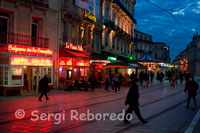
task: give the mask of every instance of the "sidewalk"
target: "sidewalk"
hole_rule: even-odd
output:
[[[41,102],[38,101],[38,95],[34,96],[23,96],[19,98],[15,98],[3,101],[0,101],[0,106],[2,107],[0,111],[0,131],[5,132],[15,131],[18,132],[82,132],[98,132],[102,133],[109,132],[116,132],[129,126],[120,121],[112,121],[108,119],[104,121],[87,121],[71,120],[70,116],[71,110],[75,110],[79,113],[86,113],[88,109],[92,114],[105,113],[118,113],[122,112],[122,110],[127,108],[124,104],[125,98],[127,94],[128,87],[122,87],[121,91],[117,93],[113,91],[106,92],[103,88],[99,89],[96,89],[96,92],[57,92],[51,92],[49,96],[50,96],[50,100]],[[144,117],[144,118],[148,118],[163,111],[170,107],[175,105],[180,102],[184,101],[187,98],[183,95],[183,91],[184,85],[179,85],[175,88],[171,88],[167,80],[162,84],[156,83],[148,88],[140,88],[140,103],[142,108],[141,111]],[[31,114],[35,109],[41,113],[60,113],[65,111],[65,121],[63,121],[58,125],[54,124],[55,120],[45,121],[38,121],[34,122],[29,119],[32,118]],[[25,118],[21,120],[17,120],[15,116],[15,111],[19,109],[23,109],[26,113]],[[132,124],[136,124],[139,122],[135,115]]]

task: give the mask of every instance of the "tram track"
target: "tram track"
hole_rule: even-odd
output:
[[[92,104],[81,106],[73,108],[67,109],[64,111],[68,112],[66,111],[74,110],[87,107],[94,106],[101,104],[107,103],[120,100],[125,99],[125,97],[121,97],[123,98],[120,98],[109,100],[103,102],[99,102]],[[162,100],[169,98],[178,94],[182,92],[184,90],[180,90],[182,91],[179,91],[175,93],[170,95],[156,100],[142,105],[142,107],[146,106],[150,104],[155,103]],[[1,122],[0,121],[0,125],[8,124],[9,123],[14,122],[18,122],[26,120],[32,118],[30,117],[26,117],[26,118],[18,120],[19,119],[12,120]],[[162,89],[162,88],[170,86],[171,85],[165,85],[163,86],[162,84],[162,86],[155,89],[153,89],[140,93],[140,95],[141,95],[153,92],[154,91],[156,91]],[[64,130],[68,130],[71,129],[82,126],[86,124],[90,124],[88,123],[93,122],[95,121],[88,121],[90,122],[86,121],[88,122],[83,122],[78,125],[70,126],[72,127],[66,127],[68,128]],[[62,109],[62,111],[58,111],[52,112],[50,113],[59,113],[63,111]],[[108,95],[104,96],[98,97],[99,98],[107,97]],[[108,96],[118,95],[116,94],[112,94],[110,95]],[[97,97],[95,98],[91,98],[93,99],[97,99]],[[43,106],[44,109],[46,106]],[[15,113],[13,112],[8,112],[11,113]],[[47,107],[51,107],[51,106],[47,106]],[[28,110],[32,110],[34,109],[30,109]],[[55,131],[53,132],[58,132],[56,131]],[[56,105],[51,105],[54,106]],[[87,100],[89,100],[88,98]],[[67,104],[66,102],[65,104]],[[41,106],[40,108],[42,108]],[[119,111],[118,113],[120,113]]]
[[[99,102],[87,105],[85,105],[73,108],[67,109],[64,111],[68,112],[66,111],[76,110],[82,108],[94,106],[101,104],[110,103],[108,102],[118,101],[126,98],[127,97],[122,97],[120,98],[114,99],[105,101],[103,102]],[[19,119],[11,120],[0,122],[0,125],[2,125],[13,122],[18,122],[32,118],[30,117],[25,117],[27,118]],[[162,88],[170,86],[171,85],[165,85],[167,86],[162,86],[155,89],[150,90],[140,93],[140,95],[142,95],[156,91],[162,89]],[[54,113],[59,113],[63,111],[63,110],[59,111],[51,112],[48,113],[52,113],[56,114]],[[3,115],[8,114],[10,113],[11,114],[15,112],[7,112],[5,113],[4,111]],[[33,109],[25,109],[27,110],[23,110],[26,112],[31,110],[35,110]],[[51,105],[53,106],[48,106],[46,107],[51,107],[56,105]],[[118,94],[114,94],[111,96],[116,95]],[[106,96],[102,96],[101,98],[105,97]],[[44,109],[46,106],[43,106]],[[66,102],[65,104],[67,104]],[[40,108],[42,108],[41,106]],[[0,114],[1,116],[1,112]]]
[[[167,108],[168,109],[163,110],[160,112],[154,115],[152,115],[145,119],[149,121],[158,117],[176,108],[177,107],[178,107],[187,102],[187,99],[186,99],[184,100],[183,100],[179,102],[174,105]],[[141,122],[137,122],[137,123],[131,125],[125,128],[119,130],[114,133],[122,133],[131,129],[139,125],[140,123],[141,125]],[[200,92],[198,92],[198,96],[200,93]]]
[[[141,105],[141,107],[143,107],[156,103],[167,99],[177,95],[183,92],[183,90],[182,90],[180,91],[179,91],[170,95],[169,95],[165,97],[160,98],[155,100]],[[64,131],[73,129],[79,127],[89,124],[93,122],[96,122],[96,120],[92,121],[87,121],[80,123],[80,124],[69,127],[64,128],[64,130],[60,129],[62,130],[52,131],[55,133],[59,133],[60,131]],[[116,112],[116,114],[122,113],[121,110],[120,112]],[[139,121],[137,124],[140,123]],[[149,118],[146,119],[149,120]],[[186,101],[185,99],[184,102]],[[153,116],[152,117],[153,119]]]
[[[98,99],[104,98],[107,97],[111,97],[116,95],[125,94],[122,92],[118,93],[120,92],[112,94],[96,97],[90,98],[82,100],[75,101],[71,102],[63,102],[62,105],[71,104],[79,102],[84,102],[93,100]],[[147,93],[151,93],[151,92],[159,90],[165,87],[171,86],[169,85],[165,85],[167,86],[162,86],[155,89],[150,89],[152,90],[145,91],[139,94],[142,95]],[[33,109],[44,108],[49,107],[58,106],[58,104],[54,104],[50,105],[42,106],[35,108],[24,109],[24,111],[35,110]],[[0,115],[12,113],[14,112],[0,112]],[[86,107],[84,106],[79,106],[81,107],[77,107],[77,108]],[[154,85],[152,86],[156,86],[158,85]],[[125,98],[124,96],[123,98]],[[87,104],[86,106],[88,106]]]

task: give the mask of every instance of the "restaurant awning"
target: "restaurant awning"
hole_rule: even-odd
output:
[[[109,63],[105,66],[103,67],[106,68],[138,68],[145,69],[145,67],[143,65],[139,64],[132,63],[118,62],[111,62],[113,63]]]
[[[80,51],[74,50],[70,50],[62,48],[60,48],[59,51],[59,57],[74,57],[79,58],[90,59],[91,57]]]

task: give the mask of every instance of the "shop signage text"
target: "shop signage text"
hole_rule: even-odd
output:
[[[96,22],[96,17],[89,12],[85,10],[85,17],[93,21],[94,22]]]
[[[66,41],[66,48],[80,51],[83,51],[83,47],[79,45],[78,46],[74,46],[74,45],[70,43],[69,45]]]
[[[80,59],[76,61],[77,60],[72,61],[72,59],[64,58],[66,57],[63,57],[59,58],[59,65],[62,66],[89,66],[89,64],[90,66],[89,61],[83,60]]]
[[[29,57],[13,56],[11,58],[11,65],[15,65],[30,66],[53,66],[53,59],[41,58]]]
[[[108,60],[113,61],[117,61],[117,58],[115,57],[108,56]]]
[[[8,47],[8,52],[13,53],[11,54],[16,54],[31,55],[46,56],[51,56],[53,55],[53,51],[50,49],[35,47],[30,47],[26,46],[16,45],[9,44]]]

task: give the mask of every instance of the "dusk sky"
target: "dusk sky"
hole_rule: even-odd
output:
[[[153,36],[153,41],[156,42],[163,42],[170,46],[170,56],[172,60],[182,51],[186,48],[186,44],[187,46],[192,40],[193,35],[197,32],[199,31],[200,33],[200,0],[148,0],[161,8],[167,10],[166,12],[151,4],[146,0],[136,0],[135,13],[135,17],[137,21],[137,24],[135,29]],[[167,12],[167,11],[173,14],[177,21],[173,18],[173,16],[168,13]]]

